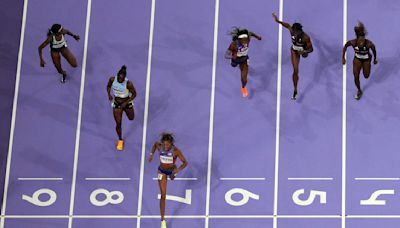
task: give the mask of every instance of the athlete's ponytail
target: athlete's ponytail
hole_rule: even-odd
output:
[[[124,74],[122,75],[126,76],[127,74],[127,70],[126,72],[127,68],[124,64],[118,72],[118,75]]]

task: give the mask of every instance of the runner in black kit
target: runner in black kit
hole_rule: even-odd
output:
[[[293,68],[293,77],[294,91],[292,96],[292,100],[296,100],[298,92],[297,88],[299,77],[298,72],[299,74],[299,68],[300,56],[306,58],[313,50],[312,42],[308,34],[303,31],[301,23],[294,23],[291,27],[291,25],[285,22],[279,20],[274,12],[272,15],[276,22],[280,24],[289,30],[291,35],[292,40],[291,57]]]
[[[374,57],[374,64],[377,64],[376,55],[376,51],[375,46],[373,42],[365,38],[367,32],[363,24],[364,23],[359,22],[357,26],[353,27],[356,35],[356,39],[351,40],[346,43],[343,49],[342,56],[342,63],[346,65],[346,61],[345,54],[348,46],[352,46],[355,53],[353,61],[353,67],[354,81],[358,91],[354,98],[358,100],[360,99],[363,93],[361,89],[360,82],[360,73],[362,68],[363,72],[364,78],[368,79],[370,75],[371,65],[371,61],[372,57],[370,51],[372,50]]]

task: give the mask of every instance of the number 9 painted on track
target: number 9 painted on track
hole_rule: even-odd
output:
[[[57,199],[57,193],[50,189],[43,188],[34,192],[32,196],[24,195],[22,195],[22,199],[29,202],[30,203],[37,206],[44,207],[50,206],[55,203]],[[49,199],[45,201],[41,201],[39,197],[44,194],[49,196]]]
[[[109,204],[119,204],[123,202],[124,198],[124,196],[122,192],[118,191],[111,191],[111,192],[105,189],[97,189],[93,191],[90,196],[90,202],[95,206],[102,207],[100,206],[105,206]],[[97,200],[97,196],[101,194],[106,196],[106,198],[105,199],[101,201]],[[113,198],[115,196],[118,198]]]
[[[257,200],[259,200],[260,196],[244,189],[240,188],[234,188],[225,193],[225,201],[229,204],[233,206],[242,206],[248,203],[249,199],[251,198]],[[231,196],[235,194],[240,194],[242,195],[242,199],[237,201],[233,200]]]

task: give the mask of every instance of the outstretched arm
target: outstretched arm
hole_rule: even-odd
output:
[[[114,80],[114,77],[110,77],[110,78],[107,84],[107,94],[110,101],[113,99],[112,95],[110,94],[111,90],[111,87]]]
[[[179,168],[175,169],[173,173],[173,177],[175,177],[176,176],[178,172],[182,171],[188,164],[188,163],[186,159],[181,151],[175,147],[175,152],[177,156],[181,161],[182,163]]]
[[[261,40],[262,38],[262,37],[258,35],[253,32],[249,32],[249,35],[256,38],[257,40]]]
[[[376,61],[377,55],[375,46],[373,42],[370,42],[371,47],[370,47],[372,50],[374,57],[374,64],[377,64],[377,59]]]
[[[152,162],[154,154],[157,148],[158,149],[160,147],[160,143],[159,142],[155,142],[150,153],[149,162]]]
[[[237,57],[237,46],[235,42],[231,42],[231,43],[228,49],[232,54],[232,59],[236,59]]]
[[[47,36],[49,37],[38,47],[38,51],[40,59],[40,66],[43,67],[45,66],[45,62],[43,58],[42,51],[42,49],[46,47],[51,41],[51,36]]]
[[[272,15],[276,22],[280,24],[284,27],[287,28],[291,33],[291,28],[290,24],[286,22],[280,21],[279,20],[276,14],[274,13],[272,13]]]
[[[345,54],[347,49],[347,47],[351,46],[351,41],[347,41],[349,42],[346,42],[345,46],[343,47],[342,54],[342,63],[343,65],[346,64]]]
[[[307,34],[305,37],[306,50],[305,48],[304,53],[308,53],[307,54],[312,52],[313,50],[313,46],[310,38]]]
[[[80,38],[80,36],[75,34],[74,34],[68,30],[63,28],[62,33],[65,34],[72,36],[74,39],[78,41]]]

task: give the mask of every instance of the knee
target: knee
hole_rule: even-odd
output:
[[[128,116],[128,119],[132,121],[133,119],[134,121],[134,116],[132,115],[133,116]]]
[[[368,79],[370,77],[370,73],[364,73],[364,78]]]
[[[299,72],[298,68],[294,68],[293,73],[293,75],[297,76]]]
[[[75,62],[71,63],[71,65],[73,68],[77,68],[78,66],[79,65]]]
[[[166,193],[162,193],[159,195],[161,195],[160,199],[162,200],[166,200]]]
[[[116,128],[119,129],[121,129],[122,125],[121,126],[121,122],[117,122],[116,124]]]

